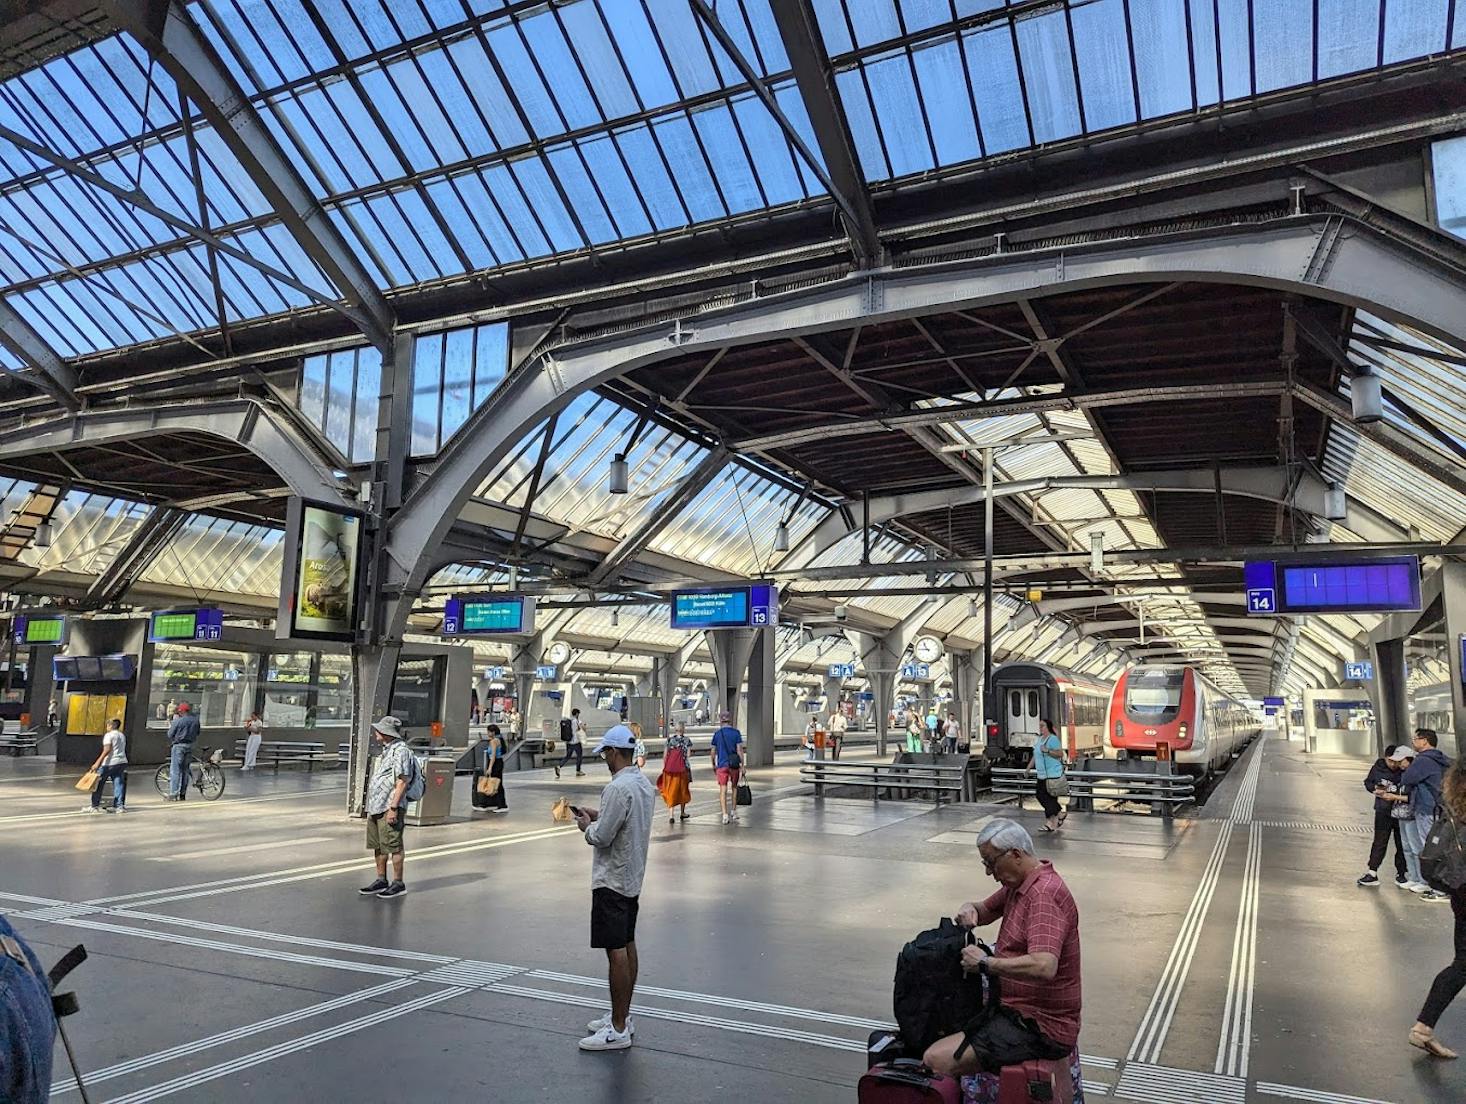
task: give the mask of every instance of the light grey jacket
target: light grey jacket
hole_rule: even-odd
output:
[[[617,772],[603,791],[598,818],[587,827],[584,840],[595,849],[592,870],[592,888],[608,888],[626,897],[639,897],[645,873],[656,791],[637,766],[631,765]]]

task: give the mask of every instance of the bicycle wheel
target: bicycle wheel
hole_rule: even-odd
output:
[[[208,800],[215,800],[222,796],[225,789],[225,775],[221,768],[212,763],[204,763],[199,781],[199,788],[203,797]]]
[[[170,795],[169,783],[170,765],[165,763],[160,766],[155,774],[155,784],[158,791],[162,796],[167,797]]]

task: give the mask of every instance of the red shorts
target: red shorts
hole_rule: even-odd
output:
[[[716,772],[717,782],[719,786],[724,786],[737,783],[739,774],[739,768],[735,767],[717,767]]]

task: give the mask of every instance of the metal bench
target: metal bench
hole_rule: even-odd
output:
[[[339,755],[330,755],[326,752],[324,743],[301,741],[265,741],[260,744],[256,760],[269,760],[277,772],[281,764],[304,763],[312,772],[316,763],[331,763],[337,761]],[[237,740],[235,746],[235,757],[243,761],[247,740]]]
[[[929,794],[937,805],[961,799],[967,769],[961,766],[914,764],[876,764],[821,760],[809,760],[801,764],[800,781],[813,784],[816,799],[823,799],[825,786],[852,787],[871,791],[875,800],[880,801],[884,792],[887,800],[911,800],[913,794]]]
[[[34,732],[20,732],[0,735],[0,751],[6,751],[13,757],[39,754],[38,750],[40,739]]]
[[[1191,775],[1150,773],[1146,771],[1084,768],[1068,770],[1070,807],[1078,811],[1094,811],[1094,800],[1129,801],[1149,804],[1163,816],[1172,817],[1176,806],[1191,803],[1195,800],[1195,780]],[[1030,768],[994,767],[990,773],[993,793],[1017,796],[1020,810],[1026,797],[1036,800],[1036,773]]]

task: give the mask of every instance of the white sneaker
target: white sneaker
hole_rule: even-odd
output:
[[[730,818],[728,814],[722,814],[722,824],[726,825],[730,823]]]
[[[113,811],[119,814],[123,814],[127,812],[126,806],[116,806]]]
[[[587,1024],[587,1031],[593,1034],[611,1026],[612,1020],[612,1015],[609,1011],[603,1015]],[[628,1015],[626,1023],[628,1034],[635,1035],[635,1027],[632,1018]]]
[[[102,809],[98,806],[94,806],[88,805],[83,807],[83,812],[94,814],[102,814]]]
[[[1397,887],[1403,890],[1410,890],[1413,884],[1409,879],[1401,880],[1397,879],[1395,883]]]
[[[1422,894],[1428,892],[1430,887],[1424,883],[1416,882],[1411,882],[1406,888],[1410,891],[1417,894]]]
[[[737,811],[736,810],[730,814],[731,821],[738,822],[739,818]]]
[[[617,1032],[610,1024],[581,1040],[578,1045],[580,1050],[595,1052],[627,1049],[631,1047],[633,1038],[629,1023],[627,1031]]]

